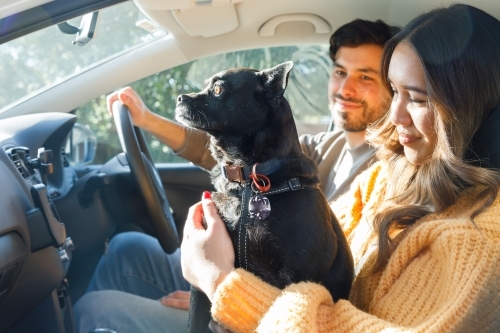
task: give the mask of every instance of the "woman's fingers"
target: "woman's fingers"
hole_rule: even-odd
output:
[[[200,229],[204,230],[203,223],[203,210],[201,202],[199,202],[189,208],[187,219],[184,228],[184,235],[188,234],[193,232],[193,230]]]
[[[190,208],[187,220],[184,229],[184,237],[181,247],[181,262],[183,274],[187,281],[197,288],[203,291],[211,299],[216,288],[231,271],[234,267],[234,251],[232,243],[224,223],[219,215],[215,204],[211,199],[209,192],[205,192],[201,203],[196,204]],[[203,226],[203,219],[205,219],[207,224],[206,230]]]
[[[210,192],[206,191],[203,194],[203,198],[201,203],[202,207],[202,213],[204,217],[206,224],[205,228],[211,232],[214,228],[222,228],[226,231],[224,223],[221,218],[219,214],[216,206],[214,202],[211,198]]]

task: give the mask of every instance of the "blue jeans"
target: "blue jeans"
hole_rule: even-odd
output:
[[[79,333],[87,333],[96,328],[110,328],[119,333],[158,332],[185,332],[187,323],[188,312],[163,306],[158,299],[176,290],[190,290],[190,284],[183,279],[180,263],[180,253],[179,249],[169,256],[165,253],[156,239],[143,233],[133,232],[127,232],[115,236],[110,242],[106,252],[101,259],[84,296],[76,302],[74,308],[75,322]]]

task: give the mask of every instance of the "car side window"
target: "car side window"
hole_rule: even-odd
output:
[[[130,84],[143,99],[149,109],[169,119],[174,120],[177,95],[201,91],[205,79],[222,70],[235,67],[247,67],[259,69],[269,68],[291,59],[295,64],[288,81],[288,85],[285,95],[291,106],[296,121],[299,134],[308,133],[314,134],[327,129],[330,117],[328,109],[327,87],[331,66],[327,45],[297,46],[267,48],[233,52],[201,59],[160,72]],[[95,133],[97,140],[95,157],[92,163],[101,165],[122,151],[115,126],[106,108],[106,96],[103,95],[78,108],[76,112],[79,123],[89,128]],[[175,154],[172,150],[150,134],[145,134],[154,161],[158,163],[177,163],[186,161]]]

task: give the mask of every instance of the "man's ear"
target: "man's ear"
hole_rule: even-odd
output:
[[[278,65],[272,68],[263,70],[256,74],[262,77],[264,97],[271,106],[275,108],[279,106],[282,97],[286,88],[289,74],[294,65],[292,61],[289,61]]]

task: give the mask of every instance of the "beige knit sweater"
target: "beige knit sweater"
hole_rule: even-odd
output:
[[[291,285],[284,290],[275,288],[242,269],[234,270],[217,289],[213,299],[212,316],[227,328],[235,332],[478,332],[500,332],[500,197],[484,212],[475,218],[475,225],[468,219],[473,208],[471,202],[474,193],[470,191],[444,213],[428,215],[396,237],[397,247],[384,270],[378,274],[369,276],[362,269],[354,281],[349,299],[334,303],[328,291],[320,285],[308,282]],[[352,248],[355,264],[359,262],[375,239],[369,222],[385,186],[386,177],[381,165],[377,164],[360,176],[349,192],[332,206],[343,226]],[[368,256],[368,261],[374,259],[373,253]]]

